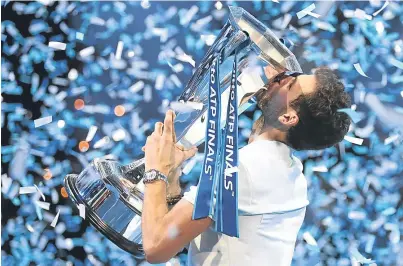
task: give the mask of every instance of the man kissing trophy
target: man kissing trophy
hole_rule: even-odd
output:
[[[185,103],[196,103],[204,107],[188,112],[177,112],[171,116],[176,143],[186,149],[205,143],[205,152],[202,171],[197,188],[191,220],[210,219],[209,225],[218,233],[231,237],[243,237],[239,228],[238,195],[241,184],[238,179],[238,145],[237,132],[239,115],[257,102],[257,95],[268,91],[268,84],[273,81],[271,76],[267,74],[269,70],[280,74],[275,77],[278,82],[288,77],[295,77],[301,74],[302,70],[294,55],[287,48],[266,26],[240,7],[229,7],[229,19],[191,78],[178,101]],[[65,177],[65,186],[72,200],[77,206],[81,204],[85,207],[86,217],[92,225],[118,246],[132,254],[137,258],[145,258],[152,262],[168,260],[154,256],[150,246],[148,255],[142,228],[143,201],[145,196],[146,186],[156,180],[166,181],[166,176],[156,169],[145,169],[145,159],[140,159],[128,165],[121,165],[118,161],[96,158],[78,175],[70,174]],[[174,208],[180,197],[167,198],[167,204]],[[168,130],[168,126],[164,124],[164,130]]]

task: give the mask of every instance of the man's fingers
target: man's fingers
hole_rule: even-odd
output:
[[[198,149],[196,147],[188,150],[183,151],[185,159],[183,160],[186,160],[192,157],[197,153]]]
[[[164,126],[163,135],[166,137],[172,138],[173,136],[173,123],[174,115],[173,111],[169,110],[168,110],[165,117],[164,122]]]
[[[159,136],[161,136],[163,132],[163,123],[161,122],[156,122],[155,125],[154,132]]]
[[[185,149],[185,147],[184,146],[180,144],[176,144],[176,147],[182,151],[186,150]]]

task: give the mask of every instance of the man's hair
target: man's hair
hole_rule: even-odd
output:
[[[297,150],[317,150],[326,148],[334,145],[342,140],[348,131],[351,121],[348,115],[342,112],[337,112],[338,109],[351,107],[351,101],[350,97],[344,90],[344,86],[330,68],[322,67],[316,70],[314,74],[316,78],[316,88],[315,92],[305,95],[301,95],[290,104],[297,112],[299,118],[299,122],[288,130],[287,135],[287,143],[293,148]]]

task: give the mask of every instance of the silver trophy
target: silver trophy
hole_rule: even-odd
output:
[[[269,29],[257,19],[240,7],[229,7],[230,13],[227,22],[188,83],[178,101],[184,102],[203,103],[203,108],[187,112],[176,112],[175,128],[178,142],[186,147],[197,146],[204,142],[206,130],[206,113],[208,98],[209,70],[213,61],[217,56],[221,57],[219,68],[220,78],[220,87],[223,106],[220,119],[225,122],[233,61],[236,53],[238,62],[238,98],[239,114],[244,111],[255,102],[255,93],[261,89],[268,81],[265,72],[265,68],[270,67],[279,72],[288,71],[302,72],[300,66],[295,57]],[[86,210],[86,217],[92,225],[118,246],[139,258],[144,258],[144,253],[142,248],[141,217],[144,188],[142,178],[144,171],[144,159],[140,159],[128,165],[123,165],[116,161],[100,158],[94,160],[78,175],[70,174],[65,177],[65,186],[71,198],[76,205],[83,204]]]

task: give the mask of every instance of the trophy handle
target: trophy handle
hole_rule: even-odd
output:
[[[140,182],[143,177],[143,175],[145,171],[145,158],[142,158],[122,167],[122,170],[125,175],[131,179],[132,182],[136,184]]]

